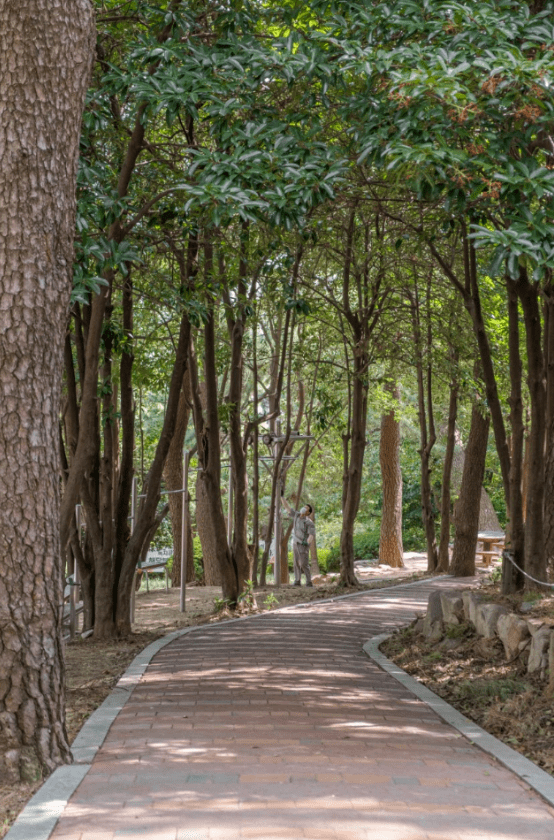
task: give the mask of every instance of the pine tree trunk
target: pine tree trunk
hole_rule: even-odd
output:
[[[449,573],[459,577],[475,575],[475,558],[479,521],[479,511],[490,421],[489,415],[482,415],[478,407],[473,407],[471,425],[467,447],[460,494],[456,504],[455,521],[455,537]]]
[[[384,415],[381,422],[380,449],[380,462],[382,478],[383,503],[380,534],[379,555],[380,562],[393,567],[403,567],[402,514],[402,476],[400,464],[400,426],[393,409]],[[392,385],[386,389],[398,400],[399,394],[397,385]]]
[[[94,47],[94,25],[91,4],[85,0],[76,0],[70,5],[60,0],[21,0],[0,5],[0,191],[0,402],[3,411],[0,438],[0,784],[40,778],[71,758],[64,723],[64,685],[61,633],[62,574],[59,529],[59,408],[65,333],[72,279],[76,170],[81,117]]]

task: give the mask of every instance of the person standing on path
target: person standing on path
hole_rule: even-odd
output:
[[[299,511],[293,509],[283,495],[282,500],[290,518],[293,518],[293,541],[294,579],[294,586],[300,586],[302,573],[305,575],[307,587],[313,587],[309,565],[309,544],[315,537],[315,526],[313,522],[309,517],[313,511],[312,506],[308,504],[304,505]]]

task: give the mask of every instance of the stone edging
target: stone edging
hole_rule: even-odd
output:
[[[373,637],[363,647],[364,652],[380,667],[426,704],[440,717],[474,744],[492,756],[544,798],[550,805],[554,807],[554,778],[522,755],[509,747],[474,723],[429,689],[409,675],[379,651],[379,646],[393,634],[388,633]]]

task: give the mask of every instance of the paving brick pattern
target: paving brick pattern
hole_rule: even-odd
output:
[[[361,645],[371,637],[406,623],[425,605],[431,588],[460,585],[450,578],[412,586],[378,591],[362,596],[259,616],[242,622],[207,627],[176,640],[158,653],[113,725],[87,776],[71,799],[52,835],[52,840],[231,840],[278,840],[308,838],[319,840],[553,840],[554,811],[512,774],[466,740],[366,657]]]

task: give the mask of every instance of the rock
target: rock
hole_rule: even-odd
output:
[[[535,604],[534,602],[526,602],[521,604],[520,608],[520,612],[524,614],[532,612],[533,608],[534,608]]]
[[[464,606],[461,592],[441,592],[440,597],[443,619],[445,625],[457,625],[463,622],[464,618]]]
[[[534,635],[544,629],[545,627],[544,621],[540,619],[528,619],[526,622],[531,635],[535,636]]]
[[[424,623],[424,618],[420,617],[421,618],[417,618],[413,623],[412,626],[413,633],[418,635],[422,633],[423,633]]]
[[[443,617],[441,602],[441,593],[438,591],[434,591],[429,595],[427,611],[425,616],[425,620],[433,623],[437,621],[442,621]]]
[[[476,614],[477,608],[481,602],[481,596],[473,590],[464,590],[462,596],[465,620],[470,621],[475,627],[476,621]]]
[[[496,631],[504,646],[506,657],[509,660],[513,659],[521,649],[520,645],[530,634],[527,622],[512,613],[499,616]]]
[[[429,641],[437,640],[443,637],[443,618],[441,602],[441,593],[437,591],[431,593],[429,597],[427,612],[424,619],[422,633]]]
[[[440,644],[440,648],[446,651],[455,650],[461,647],[464,643],[464,639],[460,638],[445,638]]]
[[[476,610],[476,615],[475,626],[478,634],[487,639],[493,638],[496,634],[497,626],[500,616],[507,614],[507,609],[500,605],[489,603],[479,604]]]
[[[422,633],[425,638],[431,642],[438,641],[443,638],[444,632],[444,626],[442,621],[436,621],[434,622],[425,622],[422,629]]]
[[[538,630],[532,635],[532,639],[527,667],[528,673],[533,673],[540,672],[542,677],[545,676],[548,665],[551,631],[551,627],[544,627]]]

